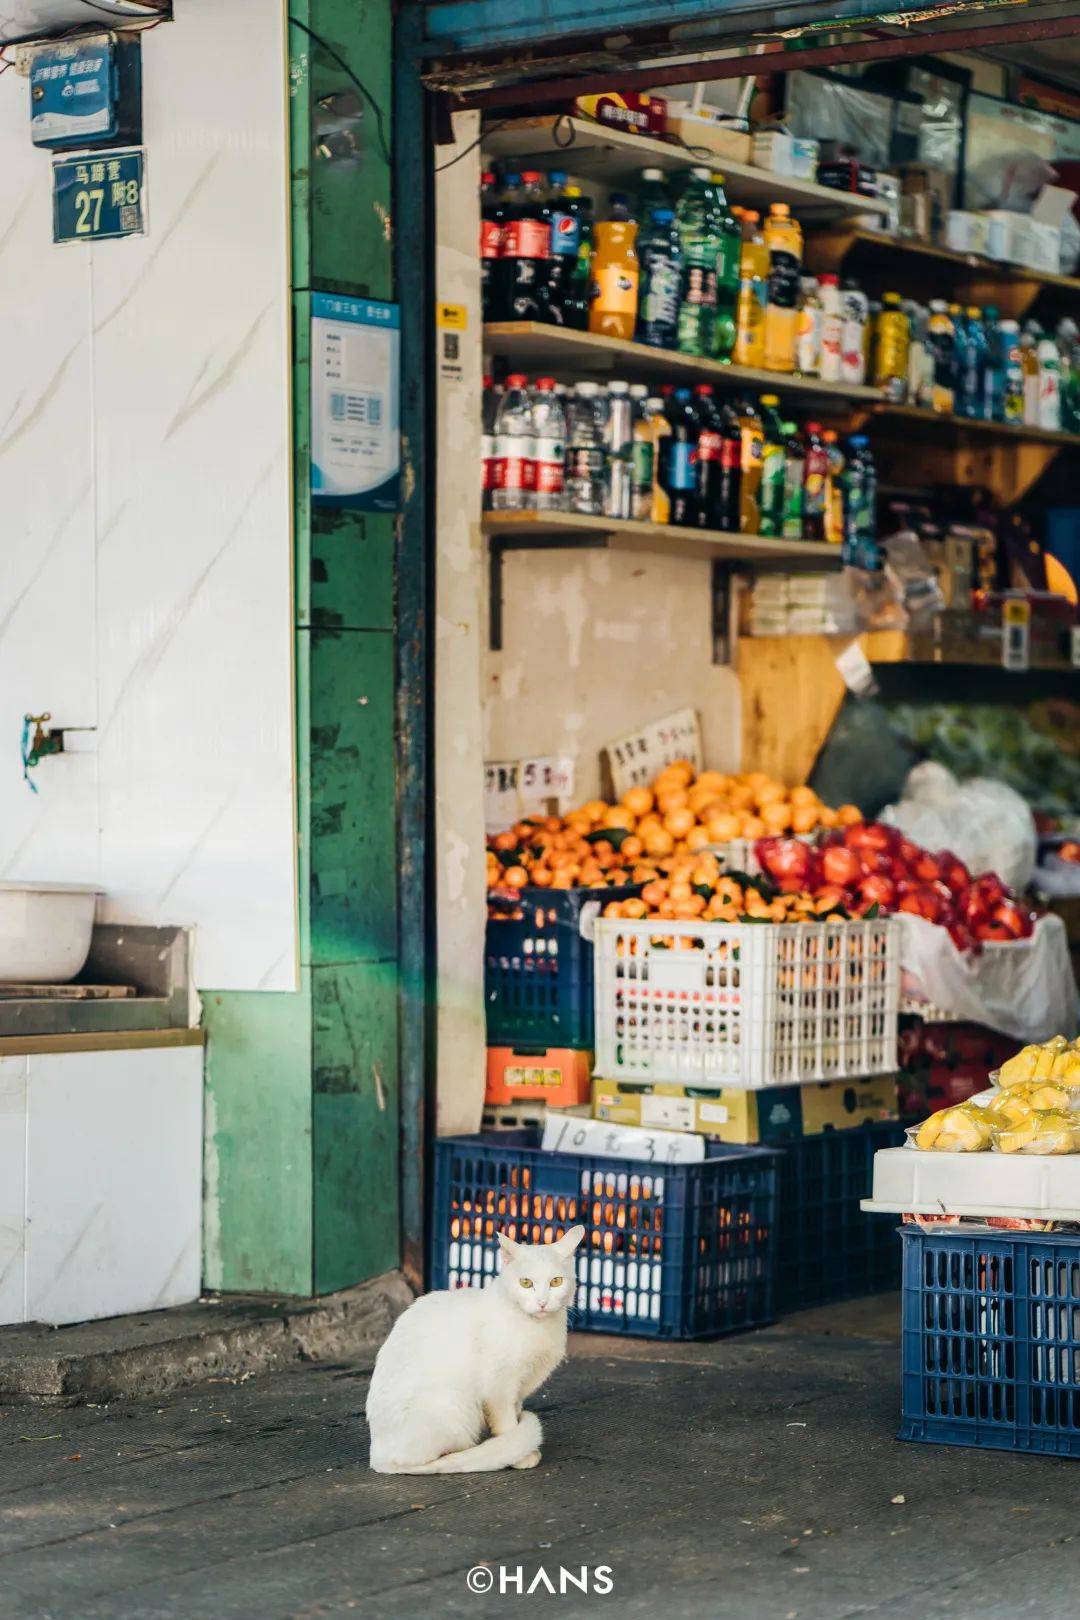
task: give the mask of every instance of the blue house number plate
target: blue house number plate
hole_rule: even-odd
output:
[[[53,159],[54,203],[54,242],[95,241],[145,233],[146,224],[145,174],[145,153],[139,150],[109,151],[77,157]]]

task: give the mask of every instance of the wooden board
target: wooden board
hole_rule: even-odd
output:
[[[845,696],[844,682],[836,667],[836,658],[852,640],[851,636],[746,637],[739,642],[738,665],[742,701],[741,760],[743,770],[759,769],[792,786],[806,781]],[[906,638],[902,632],[877,632],[857,638],[870,662],[896,662],[906,657]]]

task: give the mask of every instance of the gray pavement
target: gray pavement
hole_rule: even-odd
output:
[[[898,1444],[897,1300],[886,1296],[798,1316],[769,1331],[707,1345],[662,1345],[578,1335],[569,1361],[536,1402],[547,1429],[543,1462],[536,1471],[436,1478],[379,1477],[366,1468],[366,1364],[324,1365],[201,1384],[154,1398],[92,1406],[4,1405],[0,1419],[0,1615],[18,1620],[280,1620],[363,1614],[390,1620],[530,1612],[534,1604],[566,1617],[602,1613],[711,1620],[932,1620],[1009,1620],[1030,1614],[1049,1620],[1075,1615],[1080,1574],[1080,1462]],[[591,1590],[548,1596],[539,1568],[558,1587],[561,1567]]]

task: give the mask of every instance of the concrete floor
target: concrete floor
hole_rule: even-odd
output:
[[[537,1471],[440,1478],[379,1477],[367,1471],[363,1416],[368,1373],[360,1365],[311,1367],[106,1406],[10,1405],[0,1413],[0,1616],[17,1620],[280,1620],[363,1614],[387,1619],[504,1614],[511,1597],[470,1593],[466,1573],[480,1562],[530,1583],[541,1565],[556,1583],[560,1568],[610,1566],[614,1593],[531,1598],[567,1617],[600,1613],[700,1620],[1009,1619],[1030,1614],[1049,1620],[1075,1615],[1080,1584],[1080,1463],[897,1443],[897,1300],[884,1296],[793,1318],[772,1330],[715,1344],[662,1346],[583,1335],[537,1404],[546,1422],[545,1458]]]

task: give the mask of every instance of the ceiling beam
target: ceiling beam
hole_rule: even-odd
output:
[[[613,68],[605,72],[534,81],[527,80],[469,92],[449,92],[455,107],[482,109],[510,108],[521,110],[541,104],[564,103],[578,95],[596,93],[612,89],[649,89],[662,79],[665,86],[687,84],[898,57],[915,56],[1037,42],[1080,35],[1080,8],[1070,16],[947,29],[928,29],[912,26],[904,34],[789,50],[783,41],[753,42],[767,45],[762,54],[719,57],[680,64],[631,69]]]

